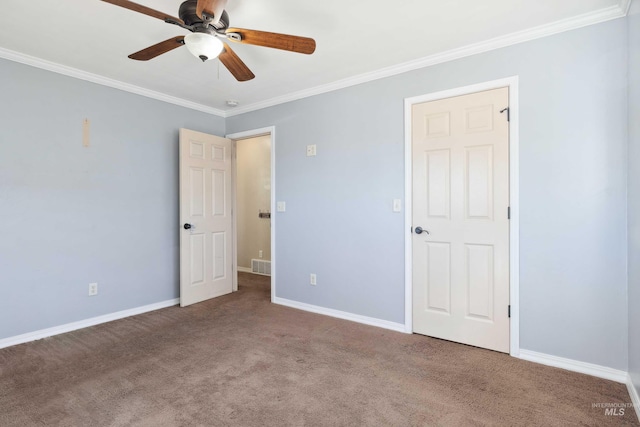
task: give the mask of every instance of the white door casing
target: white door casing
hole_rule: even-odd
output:
[[[276,130],[275,126],[267,127],[227,134],[226,137],[234,141],[266,135],[270,135],[271,143],[270,161],[271,163],[270,167],[271,173],[270,179],[271,185],[271,199],[270,203],[271,221],[271,234],[270,238],[271,244],[271,278],[270,276],[271,298],[272,303],[276,301],[276,272],[277,268],[276,259],[276,225],[277,221],[275,196],[276,192],[276,165],[275,161],[276,137]],[[234,281],[235,279],[234,290],[237,290],[237,262],[234,260]],[[237,229],[236,218],[234,215],[233,228],[234,241],[237,239]],[[234,170],[234,177],[236,172],[236,155],[234,154],[232,158],[232,163]],[[234,202],[235,204],[236,193],[234,189]],[[238,245],[234,242],[234,248]],[[234,256],[237,254],[234,249]],[[236,183],[234,178],[234,184]]]
[[[233,283],[232,264],[233,257],[232,222],[231,140],[181,128],[180,133],[180,285],[180,305],[185,306],[232,292]]]
[[[499,113],[510,104],[508,87],[412,105],[412,166],[413,174],[412,227],[422,227],[430,233],[412,234],[413,332],[509,353],[509,223],[507,212],[509,205],[509,127],[506,113]]]

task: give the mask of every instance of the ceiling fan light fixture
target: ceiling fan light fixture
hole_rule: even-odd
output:
[[[222,41],[220,41],[218,37],[207,33],[192,33],[184,36],[184,42],[188,50],[195,56],[203,61],[203,62],[218,57],[224,48]]]

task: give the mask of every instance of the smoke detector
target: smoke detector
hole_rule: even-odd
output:
[[[226,103],[227,106],[230,107],[237,107],[239,104],[239,102],[235,100],[227,100]]]

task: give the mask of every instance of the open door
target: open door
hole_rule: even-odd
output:
[[[232,221],[231,140],[181,128],[180,133],[180,275],[180,306],[185,306],[232,292],[233,284],[232,260],[233,256]]]

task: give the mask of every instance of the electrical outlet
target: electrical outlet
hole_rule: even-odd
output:
[[[263,251],[261,250],[259,250],[259,258],[263,258]]]
[[[310,284],[315,286],[317,283],[317,278],[316,274],[312,273],[310,275]]]
[[[89,286],[89,296],[94,296],[98,294],[98,283],[90,283]]]

